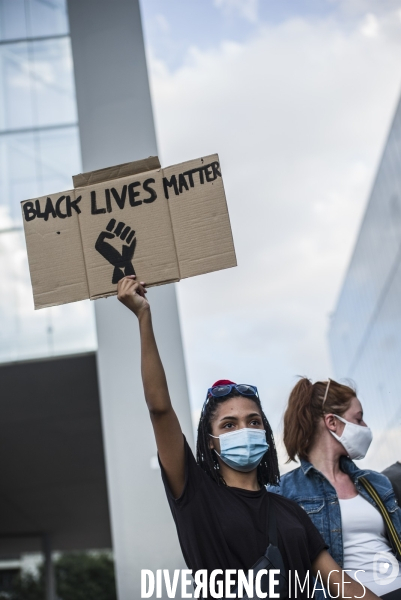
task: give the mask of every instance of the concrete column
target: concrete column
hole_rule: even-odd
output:
[[[50,535],[44,534],[42,540],[42,546],[44,558],[44,562],[45,590],[45,594],[46,600],[56,600],[56,586],[55,577],[54,566],[52,558],[52,551],[51,540]]]
[[[181,568],[183,563],[174,526],[156,465],[156,450],[142,389],[140,374],[139,342],[136,319],[114,298],[95,301],[98,341],[98,366],[113,542],[117,571],[118,600],[130,600],[140,597],[140,569]],[[138,0],[68,0],[83,167],[84,172],[157,154],[157,150]],[[156,334],[167,373],[171,395],[188,440],[193,443],[185,368],[174,284],[150,290],[149,295],[153,311]]]

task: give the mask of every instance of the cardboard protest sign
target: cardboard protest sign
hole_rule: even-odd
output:
[[[162,169],[156,157],[73,176],[74,189],[27,201],[21,203],[34,299],[35,309],[87,299],[94,299],[116,294],[117,282],[126,275],[135,274],[149,286],[173,282],[188,277],[236,266],[236,259],[218,155],[213,155]]]

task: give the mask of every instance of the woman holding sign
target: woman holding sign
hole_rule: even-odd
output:
[[[156,440],[163,481],[169,503],[176,525],[181,547],[186,563],[193,572],[196,586],[198,572],[206,570],[210,577],[208,584],[213,589],[216,575],[225,581],[225,597],[236,597],[229,594],[240,581],[232,581],[232,577],[253,568],[255,586],[261,582],[261,567],[276,570],[273,591],[280,591],[281,598],[292,597],[305,598],[312,597],[312,573],[329,586],[331,593],[337,597],[363,597],[364,587],[346,576],[327,552],[325,542],[303,509],[294,502],[266,491],[266,484],[276,484],[279,479],[278,463],[271,428],[263,412],[256,386],[223,381],[218,382],[208,390],[199,423],[196,461],[184,437],[170,398],[166,379],[153,332],[150,306],[146,298],[145,284],[136,282],[135,276],[127,276],[118,283],[118,299],[138,317],[141,340],[141,363],[144,391]],[[367,591],[364,597],[370,599],[377,597]],[[305,587],[296,589],[297,581]],[[209,593],[207,586],[202,593]]]

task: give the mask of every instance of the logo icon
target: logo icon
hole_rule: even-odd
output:
[[[375,582],[379,585],[387,585],[395,581],[398,575],[399,571],[399,562],[392,553],[388,552],[379,552],[375,554],[373,561],[373,573]]]
[[[135,271],[132,262],[136,247],[136,241],[135,232],[130,226],[126,226],[124,222],[119,222],[116,227],[116,219],[111,219],[106,227],[106,231],[102,231],[99,235],[95,244],[95,248],[114,268],[112,276],[112,283],[115,284],[126,275],[135,275]],[[114,239],[119,239],[124,242],[120,252],[109,242]]]

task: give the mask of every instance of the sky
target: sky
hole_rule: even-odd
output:
[[[298,375],[305,375],[315,380],[346,375],[332,372],[327,337],[328,329],[350,258],[381,154],[401,90],[401,0],[142,0],[142,15],[159,150],[162,166],[219,152],[239,267],[179,282],[177,289],[191,400],[195,421],[209,386],[220,377],[258,386],[266,414],[279,433],[285,403]]]

